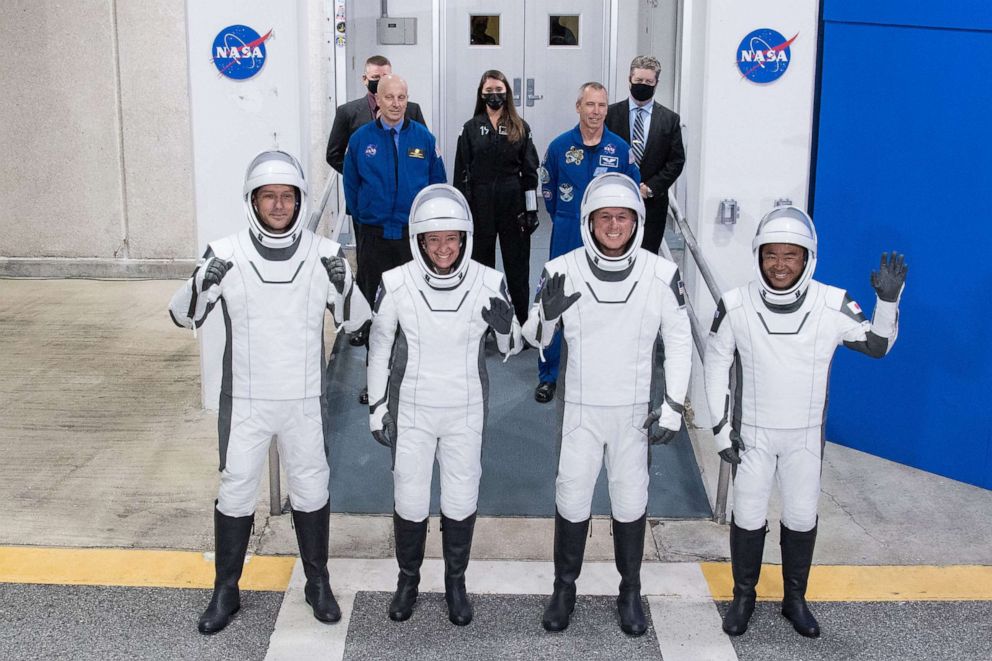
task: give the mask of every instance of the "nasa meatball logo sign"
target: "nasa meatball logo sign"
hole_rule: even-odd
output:
[[[788,40],[780,32],[767,28],[761,28],[751,32],[743,38],[737,50],[737,64],[743,78],[762,84],[775,82],[785,73],[791,60],[791,45],[797,37],[798,33]]]
[[[237,24],[226,27],[219,32],[214,40],[211,54],[215,65],[221,75],[234,80],[246,80],[256,75],[263,67],[267,56],[265,43],[272,35],[271,29],[262,37],[251,27]]]

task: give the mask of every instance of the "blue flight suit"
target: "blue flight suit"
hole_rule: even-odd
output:
[[[632,178],[636,183],[640,184],[640,173],[626,141],[604,127],[600,142],[593,146],[585,146],[577,124],[573,129],[561,134],[551,142],[545,155],[540,175],[545,206],[553,222],[549,260],[582,247],[580,205],[586,188],[594,177],[609,172],[618,172]],[[557,331],[552,343],[543,349],[544,359],[538,361],[539,381],[555,383],[558,379],[561,345],[561,335]]]

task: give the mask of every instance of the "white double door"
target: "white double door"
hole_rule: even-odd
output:
[[[441,48],[443,53],[441,84],[443,155],[449,174],[453,171],[457,136],[461,127],[473,114],[479,82],[484,71],[495,69],[502,71],[511,84],[517,111],[531,126],[535,145],[541,159],[551,139],[578,123],[575,107],[578,89],[584,82],[597,81],[606,85],[610,54],[610,2],[603,0],[506,0],[496,1],[448,0],[443,5]]]

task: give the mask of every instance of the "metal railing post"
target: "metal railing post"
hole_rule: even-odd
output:
[[[278,447],[276,440],[276,436],[273,436],[270,443],[268,456],[269,462],[269,486],[270,508],[270,515],[276,516],[282,514],[279,456]]]
[[[711,270],[703,258],[694,234],[685,219],[674,196],[669,196],[669,214],[674,220],[704,282],[714,301],[720,301],[722,293]],[[719,468],[713,516],[713,520],[721,524],[727,523],[727,506],[731,474],[731,465],[721,459]],[[705,346],[697,317],[687,297],[687,310],[690,320],[694,342],[702,362],[705,355]],[[736,382],[736,370],[731,370],[731,388],[734,393],[739,385]],[[671,253],[663,242],[662,246],[670,257]]]

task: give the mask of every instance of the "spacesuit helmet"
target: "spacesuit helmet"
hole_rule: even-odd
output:
[[[644,230],[645,208],[638,184],[629,177],[619,173],[605,173],[594,178],[586,188],[580,207],[582,240],[589,258],[598,268],[608,271],[622,271],[633,264],[641,244]],[[595,211],[609,207],[629,208],[636,213],[636,226],[621,256],[607,256],[593,233],[592,216]]]
[[[302,168],[298,160],[288,153],[276,149],[260,152],[251,162],[246,173],[243,195],[245,209],[252,235],[263,245],[270,248],[282,248],[291,245],[297,240],[308,217],[307,186]],[[286,185],[296,188],[296,203],[293,217],[289,225],[281,230],[276,230],[268,226],[259,215],[254,198],[254,192],[263,186],[275,184]]]
[[[411,251],[417,264],[421,269],[429,286],[436,289],[451,289],[459,285],[467,273],[472,250],[473,223],[470,208],[463,194],[455,188],[446,184],[433,184],[423,189],[415,198],[412,204],[409,219],[409,237],[411,244]],[[445,274],[438,273],[436,266],[427,253],[423,241],[427,233],[440,231],[456,231],[461,233],[460,251],[456,260]]]
[[[801,299],[807,290],[815,270],[817,257],[817,238],[813,221],[807,213],[797,207],[789,205],[776,207],[768,213],[759,221],[757,231],[752,243],[755,270],[763,299],[774,305],[787,305]],[[805,264],[802,272],[794,284],[786,289],[777,289],[770,286],[766,279],[762,269],[762,246],[777,243],[792,244],[802,247],[806,252]]]

